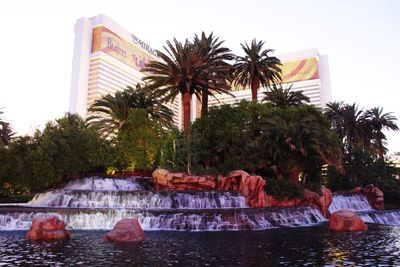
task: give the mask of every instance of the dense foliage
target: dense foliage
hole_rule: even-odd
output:
[[[75,177],[87,173],[94,173],[103,172],[113,163],[114,151],[109,142],[101,138],[95,129],[87,127],[82,119],[75,115],[68,114],[62,118],[48,123],[43,131],[37,130],[33,137],[29,136],[18,137],[6,148],[2,148],[0,152],[1,163],[0,172],[0,182],[3,188],[12,189],[21,192],[37,192],[55,184],[66,182]]]

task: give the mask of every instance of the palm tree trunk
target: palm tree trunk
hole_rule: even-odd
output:
[[[188,140],[190,136],[190,125],[191,107],[191,95],[189,92],[185,92],[182,97],[183,107],[183,127],[185,139]]]
[[[253,76],[251,82],[252,99],[253,102],[257,102],[258,99],[257,96],[260,80],[258,76]]]
[[[202,91],[202,103],[201,116],[203,116],[207,115],[208,111],[208,88],[203,88]]]

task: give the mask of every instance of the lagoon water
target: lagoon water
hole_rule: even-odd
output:
[[[263,231],[211,232],[146,232],[146,240],[138,243],[124,244],[115,244],[102,240],[105,231],[72,231],[72,239],[67,241],[45,242],[33,242],[25,239],[25,231],[0,231],[0,265],[22,266],[31,265],[50,266],[59,265],[74,266],[78,265],[85,266],[400,266],[400,227],[394,226],[369,225],[369,230],[365,232],[330,232],[326,224],[310,227],[272,229]]]

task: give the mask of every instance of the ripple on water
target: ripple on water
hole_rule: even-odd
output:
[[[103,266],[111,263],[115,266],[137,265],[142,266],[241,266],[339,266],[400,266],[400,227],[370,225],[368,232],[351,233],[329,232],[326,225],[312,228],[276,229],[266,231],[214,232],[187,233],[183,232],[146,232],[147,238],[144,242],[125,244],[115,244],[103,240],[104,231],[72,231],[72,240],[49,242],[34,242],[25,240],[25,231],[0,232],[0,266],[12,265],[17,266],[32,265],[51,266],[58,265]]]

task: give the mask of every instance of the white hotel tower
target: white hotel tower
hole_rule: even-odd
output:
[[[72,73],[70,105],[70,112],[79,114],[86,119],[88,109],[94,101],[107,94],[122,90],[128,86],[134,86],[141,81],[143,74],[139,71],[151,60],[158,60],[155,50],[105,15],[99,15],[91,18],[82,18],[77,21],[75,27],[75,40]],[[310,98],[311,104],[322,107],[331,100],[331,95],[328,60],[326,56],[321,56],[316,49],[312,49],[278,56],[282,63],[282,79],[285,87],[291,85],[293,91],[301,91]],[[231,92],[235,97],[226,94],[216,95],[217,99],[210,98],[209,102],[210,106],[225,104],[232,104],[239,101],[251,99],[251,89],[239,89]],[[181,98],[178,96],[173,103],[168,104],[175,114],[174,121],[178,127],[182,129],[182,109]],[[192,121],[200,116],[201,105],[193,95],[192,108],[193,112],[191,116]],[[261,88],[258,95],[260,101],[264,96],[265,88]]]
[[[70,112],[78,114],[84,118],[87,118],[88,108],[93,104],[94,100],[98,99],[107,94],[113,94],[117,91],[121,91],[128,86],[134,87],[137,83],[140,83],[143,75],[140,71],[149,60],[158,60],[155,50],[105,15],[99,15],[91,18],[82,18],[77,21],[75,27],[75,39],[72,72],[70,104]],[[175,114],[174,122],[178,125],[180,124],[181,110],[180,99],[178,97],[174,102],[168,104]]]

